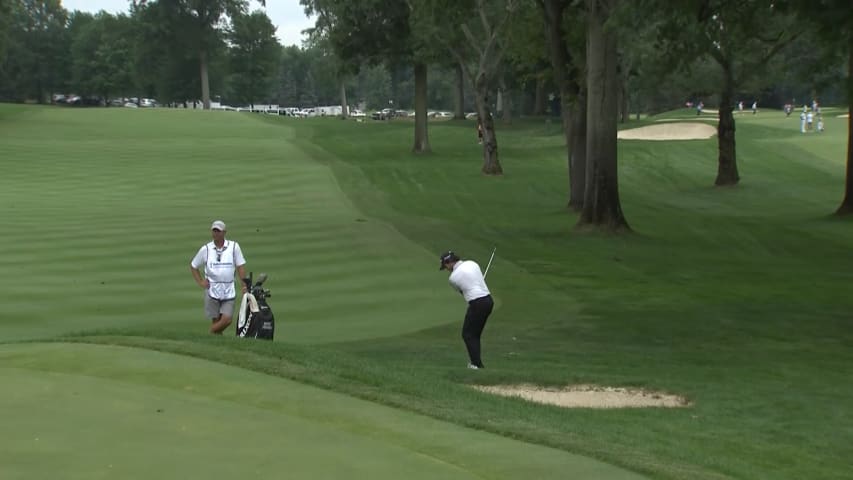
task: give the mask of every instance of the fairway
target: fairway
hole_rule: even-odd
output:
[[[0,411],[28,413],[2,419],[5,433],[0,440],[0,476],[5,480],[38,478],[92,479],[209,478],[256,478],[377,479],[407,478],[418,479],[525,478],[564,479],[567,471],[588,478],[628,480],[643,478],[589,459],[459,427],[306,386],[210,362],[130,348],[60,344],[0,346],[0,383],[15,386],[0,397]]]
[[[165,110],[66,110],[31,108],[3,124],[0,139],[5,160],[0,185],[0,199],[8,244],[6,271],[14,279],[5,308],[10,319],[26,314],[27,322],[9,322],[2,327],[4,339],[24,339],[88,329],[133,328],[204,332],[207,328],[202,309],[202,293],[193,282],[187,267],[198,247],[210,240],[209,225],[214,218],[226,220],[230,237],[242,245],[249,271],[270,273],[271,306],[281,320],[276,337],[298,342],[349,340],[401,334],[453,321],[452,309],[442,301],[447,288],[435,281],[435,254],[413,244],[389,226],[356,210],[342,193],[328,167],[314,161],[288,141],[295,135],[291,128],[260,122],[250,116]],[[429,306],[411,309],[412,304]]]

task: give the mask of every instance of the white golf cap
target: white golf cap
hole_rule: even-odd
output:
[[[215,230],[214,229],[222,231],[226,231],[226,226],[224,222],[220,220],[217,220],[213,222],[211,226],[211,230]]]

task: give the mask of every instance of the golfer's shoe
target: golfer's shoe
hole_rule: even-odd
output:
[[[473,364],[468,363],[468,369],[476,370],[480,368],[479,367]]]

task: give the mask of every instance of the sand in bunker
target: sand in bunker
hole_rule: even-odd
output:
[[[627,408],[660,407],[672,408],[689,406],[690,404],[685,398],[675,395],[654,392],[638,389],[599,386],[591,385],[573,385],[560,389],[521,384],[520,385],[472,386],[477,390],[498,395],[519,397],[529,401],[569,408]]]
[[[635,140],[655,140],[659,141],[672,140],[684,140],[705,139],[713,137],[717,131],[716,127],[706,124],[691,122],[680,122],[676,123],[666,123],[618,131],[618,139]]]

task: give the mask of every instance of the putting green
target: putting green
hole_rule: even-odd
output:
[[[636,479],[642,477],[594,460],[469,429],[281,379],[193,358],[123,347],[52,343],[0,345],[0,383],[9,386],[0,397],[0,423],[5,433],[0,438],[0,478],[7,480],[30,478],[97,479],[104,478],[140,479],[163,478],[197,479],[268,478],[409,478],[561,478]]]

